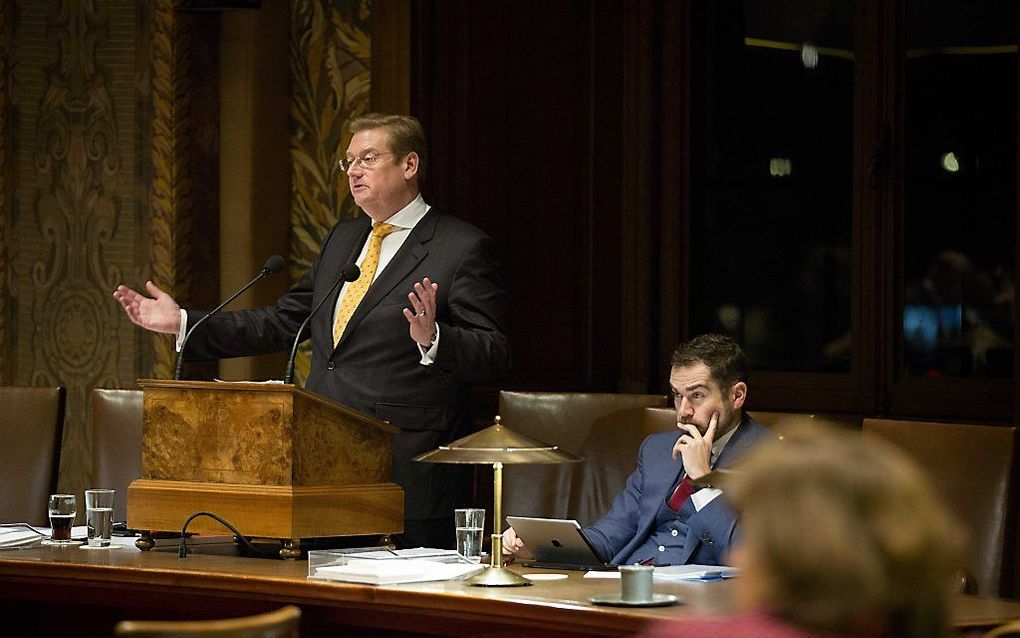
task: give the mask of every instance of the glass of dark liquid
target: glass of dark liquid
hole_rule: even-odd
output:
[[[78,545],[81,541],[74,541],[71,537],[71,531],[77,510],[75,494],[53,494],[49,496],[48,507],[49,519],[52,531],[51,538],[43,542],[53,545]]]

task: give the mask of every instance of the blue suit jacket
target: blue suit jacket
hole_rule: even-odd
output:
[[[656,531],[656,518],[668,495],[680,480],[683,469],[681,460],[672,460],[672,449],[680,433],[671,431],[654,434],[646,438],[639,451],[637,467],[628,479],[626,486],[615,499],[609,512],[593,525],[584,529],[585,534],[602,556],[617,564],[626,559]],[[662,555],[656,557],[657,564],[723,564],[736,529],[736,516],[725,500],[722,494],[697,512],[690,498],[684,505],[689,530],[686,542],[680,548],[670,548]],[[746,415],[715,463],[714,469],[729,467],[755,445],[774,438],[769,430]]]

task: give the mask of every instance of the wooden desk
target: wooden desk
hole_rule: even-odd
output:
[[[619,580],[583,579],[579,571],[560,581],[540,581],[527,588],[475,588],[454,581],[377,587],[306,580],[308,563],[218,555],[215,547],[201,546],[186,560],[177,559],[175,548],[158,548],[146,553],[130,547],[105,551],[46,547],[29,550],[0,552],[0,612],[9,628],[23,623],[30,628],[26,635],[47,635],[72,628],[75,636],[111,635],[113,624],[124,618],[198,619],[248,615],[295,603],[303,609],[303,635],[335,634],[342,629],[345,635],[377,634],[382,631],[413,634],[474,635],[512,631],[517,635],[553,632],[562,635],[616,635],[636,633],[651,619],[683,615],[720,614],[731,612],[735,581],[679,584],[656,582],[655,591],[681,596],[684,604],[663,608],[612,608],[590,605],[588,596],[618,592]],[[956,626],[987,627],[1020,617],[1020,602],[962,596],[956,602],[953,615]],[[222,554],[234,554],[232,545],[220,550]],[[521,568],[521,573],[543,572]]]

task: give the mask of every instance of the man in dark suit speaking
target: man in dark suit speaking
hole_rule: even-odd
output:
[[[507,374],[510,350],[504,331],[505,291],[491,239],[474,227],[425,204],[418,188],[426,166],[425,138],[420,123],[413,117],[371,114],[351,122],[352,139],[338,169],[346,171],[352,197],[366,215],[337,223],[325,239],[317,261],[295,286],[271,307],[222,313],[211,317],[190,337],[185,353],[188,360],[242,356],[289,349],[300,324],[336,281],[344,265],[357,262],[362,273],[357,281],[344,284],[311,321],[312,361],[306,389],[389,422],[400,429],[393,442],[392,477],[405,491],[405,533],[396,540],[400,545],[450,547],[454,541],[453,509],[468,504],[470,475],[457,465],[414,463],[411,458],[471,432],[470,383]],[[177,334],[179,348],[190,316],[150,281],[145,284],[151,298],[121,285],[114,294],[133,323],[150,330]]]

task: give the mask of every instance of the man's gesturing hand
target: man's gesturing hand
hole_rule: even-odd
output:
[[[175,334],[180,330],[180,308],[176,301],[168,294],[160,289],[151,281],[146,281],[146,288],[151,297],[147,297],[124,285],[120,285],[113,294],[114,298],[121,304],[130,320],[136,325],[151,331]]]
[[[673,448],[672,456],[674,460],[682,456],[684,470],[692,480],[696,480],[709,473],[712,447],[716,433],[720,413],[714,412],[704,436],[694,424],[677,423],[677,427],[683,431]]]
[[[423,281],[414,285],[414,290],[408,294],[408,298],[414,308],[413,312],[405,308],[402,312],[409,323],[409,330],[411,338],[422,347],[428,348],[434,340],[436,335],[436,297],[438,285],[426,277]]]

